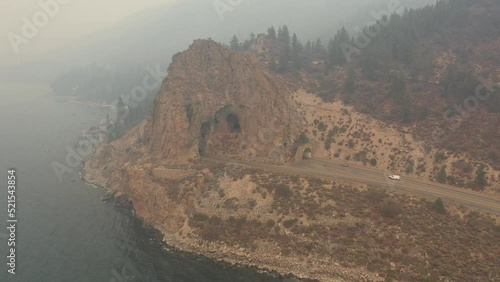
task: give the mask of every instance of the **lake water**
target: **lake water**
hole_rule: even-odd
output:
[[[80,105],[60,103],[47,96],[48,88],[43,86],[17,85],[0,83],[0,227],[0,281],[45,282],[86,282],[165,281],[179,282],[184,281],[211,281],[215,282],[252,281],[292,281],[288,279],[275,278],[247,268],[231,268],[206,260],[201,260],[182,254],[165,251],[152,232],[148,230],[126,210],[120,208],[113,204],[100,201],[106,191],[92,187],[79,179],[79,169],[65,175],[63,182],[59,181],[51,165],[54,161],[65,164],[66,147],[74,144],[80,132],[99,122],[105,115],[104,110]],[[16,263],[16,275],[7,273],[7,261],[8,249],[6,240],[7,228],[7,169],[16,168],[18,184],[17,190]]]

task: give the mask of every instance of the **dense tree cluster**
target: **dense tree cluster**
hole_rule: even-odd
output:
[[[341,88],[344,94],[341,98],[348,103],[356,97],[357,81],[363,79],[370,81],[387,83],[386,97],[393,100],[396,107],[396,115],[402,122],[410,122],[416,118],[423,118],[427,115],[425,110],[414,105],[409,85],[418,82],[428,82],[434,78],[435,61],[442,52],[452,51],[458,57],[458,61],[449,64],[440,77],[441,94],[451,105],[475,93],[477,87],[482,83],[471,70],[471,66],[467,64],[473,52],[472,48],[477,42],[500,39],[500,29],[494,29],[500,25],[500,18],[493,12],[483,12],[480,19],[473,17],[474,0],[460,0],[450,1],[438,0],[435,4],[416,9],[407,9],[400,13],[381,15],[373,25],[365,27],[351,35],[343,26],[325,45],[320,38],[303,44],[295,33],[291,33],[286,25],[277,28],[269,27],[265,36],[271,47],[267,50],[269,55],[268,66],[271,71],[295,74],[299,71],[328,74],[338,68],[344,69],[345,79]],[[491,93],[486,108],[491,111],[500,112],[500,89],[485,89]],[[253,36],[243,44],[239,44],[238,39],[234,36],[230,46],[235,50],[246,51],[257,40]],[[334,93],[324,87],[338,87],[337,83],[320,81],[320,86],[317,90],[320,97]],[[364,96],[359,98],[369,109],[372,98]],[[490,0],[482,0],[481,6],[491,5]],[[452,30],[463,30],[465,34],[460,34]],[[492,55],[492,60],[500,60]]]

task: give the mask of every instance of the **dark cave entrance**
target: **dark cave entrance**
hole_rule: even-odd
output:
[[[200,129],[200,136],[199,149],[199,153],[200,155],[204,155],[207,142],[207,138],[211,131],[211,122],[207,122],[203,123]]]
[[[304,159],[311,159],[312,157],[312,150],[310,148],[306,148],[303,153],[302,159],[303,158]]]
[[[231,113],[226,116],[226,121],[228,126],[229,132],[234,133],[240,133],[241,131],[241,127],[239,119],[237,115],[233,113]]]

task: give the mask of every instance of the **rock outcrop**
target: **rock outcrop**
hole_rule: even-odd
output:
[[[256,57],[249,53],[235,52],[219,44],[209,40],[196,40],[187,51],[175,55],[168,74],[156,99],[152,114],[150,126],[146,131],[146,137],[149,141],[149,152],[153,155],[175,161],[180,161],[196,157],[202,154],[212,154],[242,157],[255,157],[280,163],[286,162],[292,155],[289,149],[300,132],[294,122],[300,121],[289,97],[290,91],[282,86],[263,69]]]

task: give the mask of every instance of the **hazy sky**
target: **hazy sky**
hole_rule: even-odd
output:
[[[369,9],[389,9],[388,5],[393,2],[411,4],[432,2],[436,0],[237,0],[217,0],[217,2],[233,5],[231,12],[225,11],[223,18],[213,4],[216,0],[0,0],[0,75],[7,73],[17,76],[24,74],[29,70],[33,73],[47,73],[50,66],[56,72],[58,58],[60,65],[66,66],[107,61],[121,62],[125,59],[144,62],[145,56],[156,61],[159,55],[164,59],[185,48],[193,39],[211,37],[222,42],[227,42],[233,34],[238,34],[242,40],[252,32],[265,32],[268,26],[287,24],[304,40],[320,37],[325,40],[332,36],[338,28],[351,18],[361,25],[367,24],[374,19]],[[13,69],[14,64],[25,68],[16,73]],[[32,63],[37,61],[41,61],[37,68]],[[182,4],[169,6],[175,2]],[[172,40],[166,34],[176,39]]]
[[[23,61],[34,55],[41,53],[87,34],[112,26],[128,16],[148,8],[167,3],[174,2],[180,0],[0,0],[0,37],[0,65],[17,61]],[[58,3],[59,11],[49,18],[46,25],[38,30],[35,37],[29,39],[29,44],[19,44],[19,53],[15,53],[9,39],[9,33],[14,33],[22,36],[23,21],[24,17],[33,23],[33,17],[43,10],[39,2],[48,3]]]

